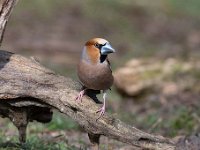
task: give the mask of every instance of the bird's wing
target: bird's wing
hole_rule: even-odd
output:
[[[106,61],[108,65],[108,68],[109,66],[111,73],[112,71],[112,70],[110,62],[108,58],[107,57]]]
[[[108,58],[106,60],[107,62],[111,72],[112,72],[111,65],[111,64]]]
[[[106,60],[110,69],[110,70],[112,73],[111,64],[108,58]],[[111,90],[111,88],[108,89]]]

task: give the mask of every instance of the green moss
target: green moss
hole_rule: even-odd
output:
[[[53,117],[53,120],[49,123],[45,125],[49,130],[59,130],[57,129],[62,130],[73,130],[71,129],[77,130],[79,128],[78,124],[73,121],[72,119],[60,114],[56,113],[55,113]]]
[[[176,136],[177,134],[183,132],[181,133],[188,134],[195,130],[196,125],[198,125],[198,124],[197,120],[193,117],[192,112],[185,107],[179,107],[181,108],[177,109],[173,116],[170,118],[169,119],[164,126],[168,128],[169,132],[168,135],[171,136]]]
[[[21,147],[24,149],[33,150],[37,149],[42,150],[76,150],[78,149],[73,146],[70,146],[68,143],[64,142],[53,142],[51,141],[47,142],[43,141],[37,137],[35,136],[30,137],[27,141],[28,142]]]
[[[186,108],[181,108],[183,109],[179,110],[178,114],[176,116],[172,121],[171,123],[171,127],[174,129],[184,129],[190,131],[191,131],[191,130],[193,127],[195,123],[194,119],[191,114]]]
[[[158,116],[155,114],[152,114],[148,115],[145,119],[146,125],[147,127],[151,127],[155,122],[156,124],[157,119],[158,121]]]

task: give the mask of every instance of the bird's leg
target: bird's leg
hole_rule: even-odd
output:
[[[77,101],[82,102],[82,98],[85,93],[85,90],[87,89],[82,89],[84,90],[80,91],[79,95],[77,96],[75,100],[79,100]]]
[[[103,106],[95,113],[99,113],[100,111],[100,115],[98,119],[97,120],[102,116],[104,115],[105,111],[105,104],[107,95],[106,91],[103,91]]]

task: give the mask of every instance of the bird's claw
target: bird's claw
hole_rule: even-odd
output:
[[[82,102],[82,98],[79,94],[75,99],[76,101],[81,102]]]
[[[84,94],[84,90],[83,91],[82,90],[76,98],[75,97],[76,102],[78,100],[80,102],[82,102],[82,99]]]
[[[102,107],[98,110],[95,112],[98,113],[100,112],[100,114],[98,118],[97,119],[97,120],[101,118],[105,113],[105,106]]]

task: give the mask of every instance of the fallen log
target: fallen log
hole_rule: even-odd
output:
[[[38,62],[33,59],[29,59],[19,55],[5,51],[0,50],[0,55],[0,101],[3,103],[7,103],[11,105],[11,102],[15,101],[15,105],[22,103],[28,102],[29,106],[33,103],[37,103],[42,104],[46,107],[50,107],[56,109],[62,113],[70,117],[75,120],[78,124],[84,128],[86,132],[90,134],[90,139],[94,142],[99,143],[99,136],[102,135],[136,146],[143,148],[163,150],[166,149],[171,150],[175,149],[174,143],[170,140],[161,136],[157,136],[146,133],[126,124],[110,115],[106,113],[103,117],[97,120],[98,116],[96,113],[98,106],[92,99],[85,95],[81,104],[75,101],[75,97],[78,95],[78,91],[81,89],[81,85],[77,82],[69,78],[61,76],[39,64]]]

